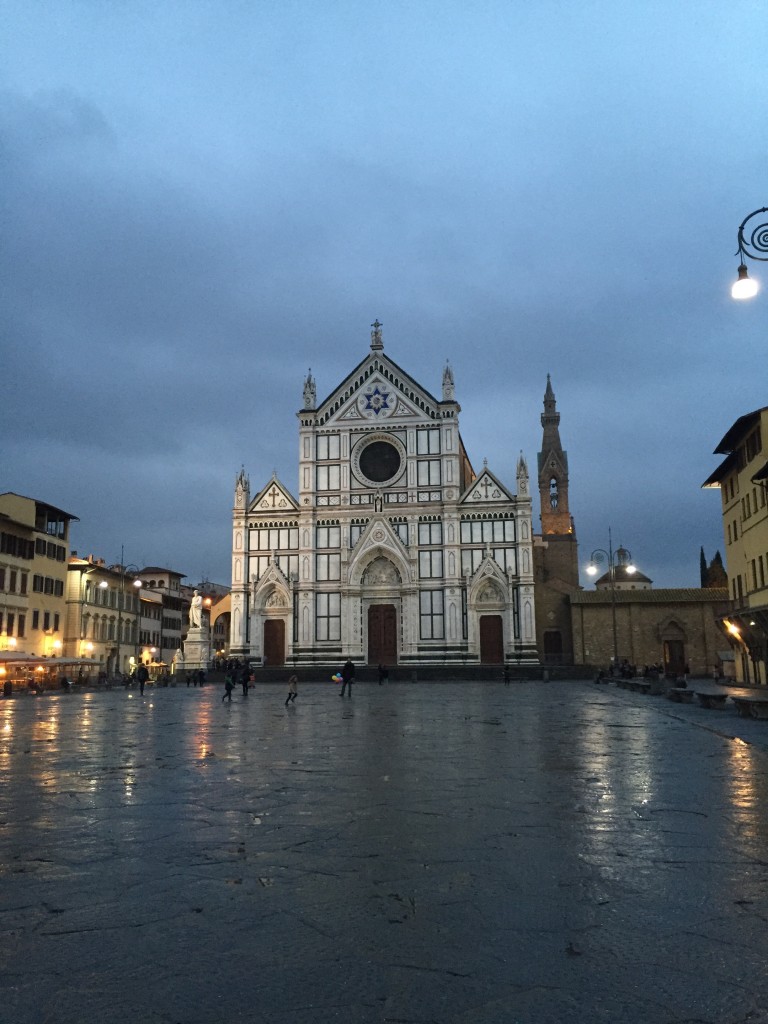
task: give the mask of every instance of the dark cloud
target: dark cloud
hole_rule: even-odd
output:
[[[698,488],[717,462],[710,452],[734,418],[765,403],[764,382],[750,368],[763,363],[765,299],[737,308],[728,297],[737,224],[750,209],[765,205],[760,109],[751,102],[766,75],[757,33],[737,32],[729,5],[526,5],[489,4],[351,5],[195,5],[63,6],[54,19],[32,4],[6,4],[5,17],[16,47],[6,47],[0,115],[4,232],[4,488],[40,496],[79,515],[75,545],[115,561],[123,544],[130,562],[167,563],[198,577],[229,578],[230,515],[235,472],[244,463],[257,489],[275,472],[296,490],[296,418],[303,377],[310,365],[324,396],[366,355],[370,321],[381,318],[388,355],[435,393],[446,358],[453,366],[465,440],[476,467],[484,458],[512,486],[518,451],[535,467],[546,373],[552,374],[571,464],[571,502],[583,551],[606,544],[608,525],[658,585],[697,583],[699,547],[722,548],[718,501]],[[766,24],[765,10],[751,6],[752,27]],[[733,70],[749,67],[749,86]]]

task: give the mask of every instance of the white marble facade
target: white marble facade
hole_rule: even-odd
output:
[[[440,401],[384,354],[381,325],[374,323],[369,354],[318,406],[312,372],[305,378],[299,433],[299,476],[297,497],[275,476],[253,496],[244,468],[236,478],[233,520],[231,653],[275,665],[336,665],[349,656],[356,664],[528,664],[538,662],[535,639],[531,493],[525,459],[517,458],[515,494],[485,465],[476,474],[462,444],[452,370],[445,366]]]

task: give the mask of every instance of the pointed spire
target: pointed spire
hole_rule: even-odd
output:
[[[560,415],[557,411],[554,391],[552,387],[551,377],[548,373],[544,398],[544,412],[540,415],[543,432],[541,449],[538,455],[538,487],[541,506],[542,533],[565,535],[574,533],[568,505],[568,465],[567,454],[562,447],[559,431]]]
[[[316,385],[311,372],[311,367],[304,381],[303,394],[303,408],[307,410],[314,410],[316,407]]]
[[[517,462],[516,477],[518,495],[523,496],[527,496],[529,492],[528,490],[529,480],[529,474],[526,460],[521,449]]]
[[[382,337],[382,325],[377,318],[371,326],[373,328],[371,332],[371,351],[382,351],[384,347]]]
[[[235,488],[235,506],[238,508],[245,508],[248,504],[250,492],[250,484],[249,479],[245,472],[244,466],[241,466],[241,470],[236,477]]]
[[[559,425],[560,417],[556,410],[556,401],[554,392],[552,387],[550,374],[547,374],[547,383],[544,398],[544,412],[541,416],[541,420],[542,424],[545,428],[549,425],[556,427]]]
[[[443,373],[442,384],[442,393],[443,401],[453,401],[455,397],[454,384],[454,376],[450,364],[447,360]]]

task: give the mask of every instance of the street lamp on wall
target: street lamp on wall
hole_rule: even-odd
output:
[[[616,602],[616,570],[619,564],[616,558],[617,552],[613,551],[611,529],[609,526],[609,546],[607,551],[601,548],[593,550],[586,571],[590,576],[595,576],[599,570],[599,565],[607,562],[608,568],[609,587],[611,595],[612,629],[613,647],[613,663],[615,668],[618,664],[618,648]],[[622,567],[627,574],[632,575],[636,572],[636,567],[632,564],[630,552],[625,549],[620,549],[627,560],[622,562]]]
[[[759,286],[757,281],[749,277],[745,259],[749,258],[753,260],[768,261],[768,224],[765,220],[751,227],[745,232],[746,225],[753,219],[768,212],[768,208],[761,208],[749,214],[742,222],[738,230],[738,247],[737,254],[740,258],[737,281],[733,285],[731,291],[732,298],[741,300],[753,297],[757,293]]]

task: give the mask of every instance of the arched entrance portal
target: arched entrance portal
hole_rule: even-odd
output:
[[[501,664],[504,660],[503,629],[502,617],[498,615],[481,615],[479,620],[480,646],[480,661],[484,664]]]
[[[281,619],[265,619],[264,624],[264,652],[265,664],[271,667],[285,665],[285,622]]]
[[[397,625],[396,610],[394,604],[374,604],[369,606],[368,613],[368,664],[378,664],[393,665],[397,663]]]

